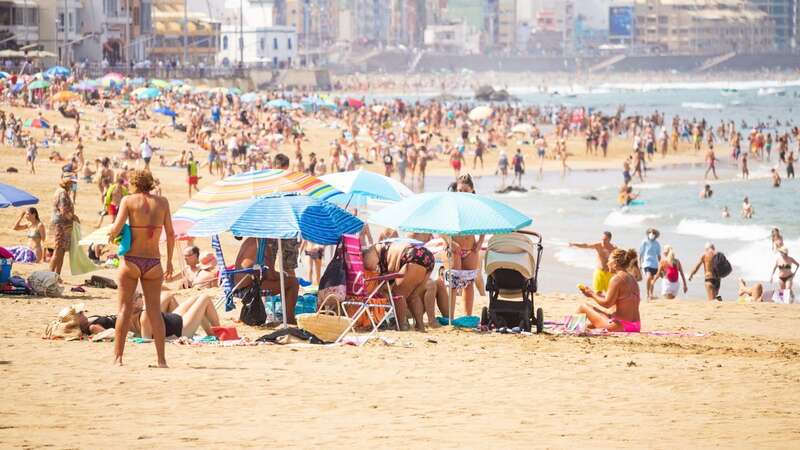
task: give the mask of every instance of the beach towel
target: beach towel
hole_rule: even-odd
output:
[[[452,324],[454,327],[461,328],[476,328],[480,322],[480,318],[476,316],[464,316],[453,319]],[[447,325],[450,323],[448,318],[440,316],[436,318],[441,325]]]
[[[16,262],[23,263],[36,263],[36,256],[33,250],[28,247],[24,246],[14,246],[7,249],[12,255],[12,259]]]
[[[70,271],[73,276],[80,275],[97,270],[101,267],[96,266],[89,258],[87,254],[83,252],[79,244],[81,238],[80,227],[78,226],[73,226],[72,228],[69,252]]]

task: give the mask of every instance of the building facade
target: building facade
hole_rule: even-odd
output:
[[[152,23],[153,21],[152,37],[149,47],[149,59],[153,62],[192,64],[200,64],[209,65],[213,64],[219,49],[219,42],[221,24],[219,20],[213,20],[206,14],[198,12],[189,12],[184,9],[184,0],[153,0]]]
[[[298,51],[298,35],[294,28],[289,26],[273,25],[275,15],[272,3],[254,0],[230,0],[226,3],[221,26],[221,39],[219,51],[216,56],[216,63],[225,66],[235,65],[241,63],[247,66],[268,67],[290,67],[296,62]]]
[[[800,24],[800,0],[749,0],[750,4],[766,14],[772,20],[774,27],[774,46],[776,50],[784,50],[797,48],[798,42],[798,24]]]
[[[634,0],[634,24],[633,41],[635,46],[652,53],[678,53],[707,54],[729,52],[759,52],[772,51],[774,47],[774,24],[767,14],[744,0],[708,0],[701,2],[693,0]]]
[[[15,50],[39,43],[39,0],[33,0],[23,2],[9,0],[0,2],[0,48]]]

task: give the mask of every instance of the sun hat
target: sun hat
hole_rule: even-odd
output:
[[[81,313],[86,311],[84,303],[77,303],[64,308],[58,313],[58,318],[52,321],[47,326],[43,338],[48,339],[53,339],[76,340],[81,338],[83,334],[81,330],[79,317]]]
[[[203,270],[207,270],[215,267],[217,263],[214,253],[208,251],[204,251],[200,256],[199,260],[198,267]]]

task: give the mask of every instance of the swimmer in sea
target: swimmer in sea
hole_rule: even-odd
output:
[[[752,205],[749,201],[749,198],[746,196],[743,201],[741,215],[743,219],[752,219],[752,218],[754,214],[754,210]]]
[[[713,190],[711,189],[710,185],[706,184],[703,189],[700,193],[700,195],[699,195],[701,199],[706,199],[711,198],[713,194]]]

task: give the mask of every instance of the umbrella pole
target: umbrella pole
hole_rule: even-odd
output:
[[[278,239],[278,255],[279,259],[276,259],[276,266],[279,266],[279,274],[281,294],[281,303],[283,314],[283,328],[288,328],[288,324],[286,304],[285,288],[285,284],[283,268],[283,258],[282,239]]]
[[[455,288],[453,287],[451,282],[448,288],[448,292],[449,296],[448,301],[449,310],[448,317],[448,325],[452,326],[452,323],[455,306]],[[452,236],[448,236],[447,240],[448,242],[447,252],[448,258],[448,270],[451,271],[453,270],[453,260],[452,256],[453,252],[452,245]],[[452,279],[452,271],[451,273],[451,281]],[[447,278],[443,281],[447,282]]]

